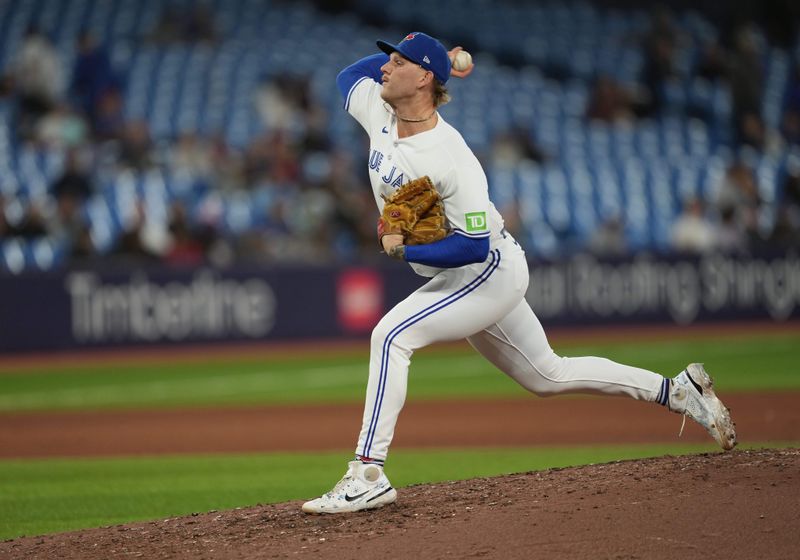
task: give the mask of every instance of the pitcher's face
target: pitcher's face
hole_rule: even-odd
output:
[[[412,97],[433,78],[432,72],[426,70],[419,65],[394,51],[387,62],[381,67],[383,88],[381,95],[383,99],[393,106],[402,99]]]

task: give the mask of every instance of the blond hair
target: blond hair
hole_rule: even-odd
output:
[[[445,85],[438,80],[434,78],[433,102],[435,109],[447,103],[452,99]]]

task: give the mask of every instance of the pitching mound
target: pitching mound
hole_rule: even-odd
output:
[[[527,558],[572,559],[586,558],[709,559],[795,558],[800,547],[800,449],[745,451],[647,459],[401,488],[398,503],[372,512],[333,516],[311,516],[300,513],[300,502],[258,506],[171,519],[0,542],[1,558],[73,559],[142,558],[316,558],[341,559],[358,557],[403,559],[438,558]]]

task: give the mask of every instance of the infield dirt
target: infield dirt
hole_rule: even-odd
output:
[[[0,542],[0,557],[12,559],[83,559],[133,558],[222,559],[309,558],[344,559],[358,557],[404,559],[436,558],[661,559],[794,559],[800,549],[800,449],[746,451],[657,458],[400,488],[398,502],[379,510],[336,516],[311,516],[299,512],[300,502],[257,506],[170,519]]]
[[[362,404],[146,410],[0,413],[0,458],[116,456],[151,454],[343,450],[343,459],[353,447],[363,412]],[[402,411],[392,448],[421,448],[649,443],[713,443],[704,430],[689,420],[679,440],[680,417],[647,403],[619,398],[583,397],[529,398],[408,402]],[[800,442],[800,392],[723,394],[724,402],[731,408],[740,442]]]

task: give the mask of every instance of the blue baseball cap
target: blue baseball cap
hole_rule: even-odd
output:
[[[450,75],[451,63],[446,49],[438,40],[422,32],[411,32],[399,44],[395,45],[381,40],[377,41],[377,45],[384,53],[389,54],[396,52],[433,73],[436,79],[442,83],[446,83]]]

